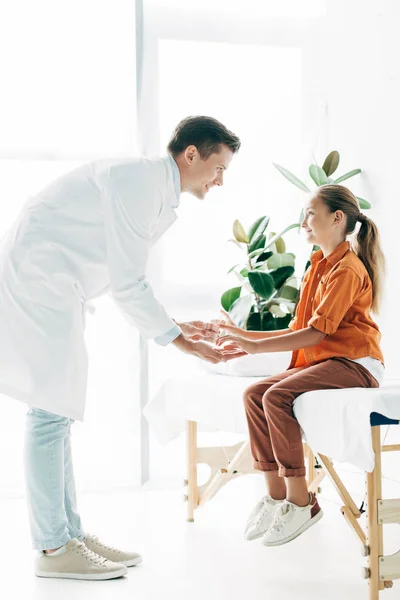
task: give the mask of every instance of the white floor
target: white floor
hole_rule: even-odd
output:
[[[48,580],[36,578],[32,572],[33,552],[30,547],[30,539],[24,499],[0,499],[1,529],[0,561],[2,574],[0,596],[6,600],[23,599],[35,600],[66,599],[158,600],[162,598],[178,600],[241,600],[245,598],[256,600],[368,600],[367,584],[360,576],[363,560],[360,553],[360,544],[340,514],[340,501],[329,482],[323,482],[321,501],[325,514],[321,522],[290,544],[274,549],[263,548],[259,541],[245,542],[242,536],[243,524],[253,504],[264,491],[261,476],[246,476],[229,483],[208,505],[197,511],[195,524],[185,522],[185,506],[182,500],[183,490],[148,490],[102,494],[80,493],[79,498],[80,510],[87,531],[98,534],[105,542],[142,552],[144,562],[138,567],[129,569],[129,575],[118,580],[99,582],[82,582],[66,580]],[[386,554],[400,550],[398,525],[385,527]],[[362,474],[348,472],[345,476],[350,483],[349,488],[355,490],[357,502],[362,500]],[[400,497],[400,482],[385,481],[385,497]],[[385,600],[400,598],[400,581],[382,594]]]

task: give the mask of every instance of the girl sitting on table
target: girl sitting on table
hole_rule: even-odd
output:
[[[293,351],[291,363],[287,371],[267,378],[247,388],[243,396],[250,437],[250,443],[255,469],[264,472],[268,494],[260,500],[251,512],[245,531],[245,538],[250,541],[261,537],[265,546],[277,546],[291,541],[322,518],[323,513],[314,494],[309,493],[306,482],[302,439],[300,426],[293,413],[293,403],[298,396],[308,391],[357,387],[378,388],[384,376],[383,356],[379,345],[381,336],[378,327],[371,316],[371,311],[377,312],[382,290],[382,276],[384,269],[384,260],[375,223],[361,212],[356,198],[347,188],[339,185],[324,185],[306,203],[302,227],[308,242],[321,248],[311,256],[311,263],[302,281],[300,299],[293,319],[286,330],[264,332],[246,331],[232,325],[219,325],[229,333],[218,338],[215,345],[222,347],[226,355],[239,349],[245,354],[286,351]],[[359,221],[360,226],[352,247],[346,237],[354,231]]]

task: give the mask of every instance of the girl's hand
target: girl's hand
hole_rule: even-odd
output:
[[[235,327],[237,326],[231,318],[228,312],[227,312],[223,309],[221,309],[220,312],[223,317],[223,319],[219,322]]]
[[[237,325],[228,325],[221,323],[219,326],[220,332],[221,330],[229,332],[228,333],[228,334],[235,335],[243,338],[247,338],[247,332],[241,328],[236,326]]]
[[[253,354],[257,353],[258,349],[257,342],[250,340],[244,338],[238,335],[229,334],[224,336],[219,337],[216,341],[216,346],[221,348],[222,354],[227,357],[231,354],[239,352],[243,352],[247,354]]]

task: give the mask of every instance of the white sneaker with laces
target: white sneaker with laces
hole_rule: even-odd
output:
[[[142,562],[142,558],[139,553],[123,551],[107,545],[101,542],[97,536],[85,533],[85,545],[91,550],[101,556],[113,562],[125,565],[127,567],[136,566]]]
[[[245,530],[245,539],[251,541],[262,537],[271,525],[275,514],[277,510],[283,501],[279,500],[274,500],[271,496],[266,495],[256,504],[249,516]]]
[[[35,560],[35,575],[39,577],[54,578],[61,578],[85,580],[101,580],[112,579],[126,575],[128,571],[126,566],[122,564],[110,561],[87,548],[85,544],[76,538],[72,538],[64,547],[60,548],[61,553],[48,554],[41,551],[38,552]]]
[[[282,504],[277,511],[270,527],[263,537],[262,542],[264,546],[275,546],[282,545],[291,541],[300,535],[323,517],[323,512],[319,505],[315,494],[310,493],[310,501],[308,505],[304,507],[300,507],[286,500]]]

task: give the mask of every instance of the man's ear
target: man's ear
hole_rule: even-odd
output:
[[[193,162],[195,158],[198,153],[196,146],[192,145],[191,145],[187,147],[184,153],[185,159],[188,164],[194,163]]]

